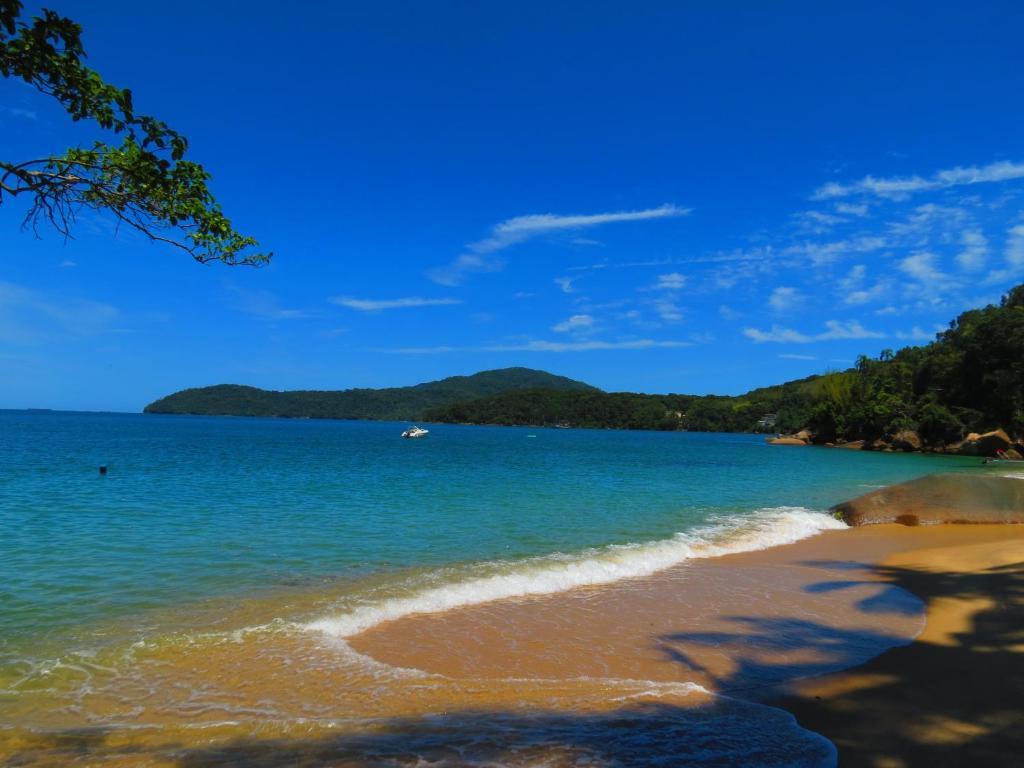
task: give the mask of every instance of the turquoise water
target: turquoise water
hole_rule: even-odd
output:
[[[521,559],[620,544],[662,541],[728,515],[750,515],[765,508],[798,507],[818,510],[879,485],[968,463],[952,458],[769,447],[760,436],[477,427],[434,425],[425,440],[400,440],[403,424],[394,423],[21,412],[0,412],[0,661],[48,641],[70,643],[76,629],[220,597],[247,597],[278,588],[364,578],[376,574]],[[101,463],[110,466],[106,478],[96,471]]]

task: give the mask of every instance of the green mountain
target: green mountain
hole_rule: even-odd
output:
[[[535,388],[557,391],[597,391],[589,385],[542,371],[518,367],[480,372],[470,376],[458,376],[407,387],[379,389],[354,389],[335,391],[270,391],[248,386],[227,384],[182,390],[153,402],[144,409],[144,413],[350,419],[421,420],[427,410],[458,402],[482,398],[516,390]]]

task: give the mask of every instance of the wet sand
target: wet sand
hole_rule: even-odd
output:
[[[693,682],[715,692],[755,694],[755,690],[807,675],[851,666],[913,638],[923,625],[923,605],[909,594],[864,571],[861,565],[877,563],[908,544],[904,526],[826,532],[790,545],[692,561],[645,578],[626,580],[606,587],[582,588],[551,596],[501,601],[437,614],[414,615],[373,627],[348,641],[355,650],[391,665],[415,668],[451,677],[562,679],[584,677]]]
[[[1024,749],[1024,525],[924,526],[877,525],[840,532],[827,532],[792,545],[691,563],[653,577],[599,590],[582,590],[542,600],[497,604],[432,616],[417,616],[377,627],[355,639],[354,647],[385,661],[405,661],[444,674],[558,676],[579,674],[693,680],[712,691],[775,704],[793,712],[802,726],[829,738],[838,747],[841,765],[889,766],[1020,765]],[[920,599],[927,616],[921,633],[910,645],[882,650],[909,640],[919,619],[907,593]]]

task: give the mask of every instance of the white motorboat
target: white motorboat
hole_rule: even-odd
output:
[[[406,439],[426,437],[429,433],[429,430],[424,429],[417,426],[413,426],[402,433],[401,437]]]

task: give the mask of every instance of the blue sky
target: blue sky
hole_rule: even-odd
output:
[[[0,406],[131,410],[179,388],[232,381],[277,389],[401,385],[510,364],[542,368],[613,390],[734,393],[851,364],[857,355],[926,341],[960,310],[991,301],[1024,278],[1024,6],[1016,2],[956,3],[322,3],[257,14],[252,3],[53,1],[52,6],[83,24],[90,64],[113,83],[134,89],[137,107],[164,119],[191,139],[191,155],[214,173],[214,191],[237,226],[276,252],[272,265],[259,270],[204,266],[83,213],[73,240],[20,230],[21,208],[0,207]],[[22,83],[0,81],[0,156],[20,161],[97,137]]]

